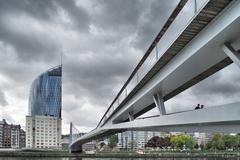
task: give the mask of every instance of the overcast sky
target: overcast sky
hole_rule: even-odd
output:
[[[63,133],[68,133],[69,123],[71,121],[83,132],[89,131],[95,127],[117,93],[145,52],[147,48],[160,30],[167,15],[178,1],[160,0],[81,0],[77,1],[71,0],[0,0],[0,111],[1,109],[0,118],[4,118],[10,123],[18,123],[25,127],[25,117],[28,113],[28,104],[29,92],[32,81],[41,73],[59,64],[61,51],[63,54]],[[190,89],[189,89],[166,103],[167,111],[180,110],[191,108],[198,103],[204,104],[208,106],[238,101],[240,94],[240,78],[239,69],[233,64]],[[150,114],[157,114],[157,110],[153,110]]]

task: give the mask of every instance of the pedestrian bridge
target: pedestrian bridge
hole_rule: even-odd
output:
[[[84,136],[79,137],[77,129],[71,124],[71,142],[69,147],[72,152],[76,152],[81,151],[81,145],[91,140],[127,130],[148,130],[171,131],[178,131],[191,132],[195,131],[204,132],[212,132],[216,131],[223,132],[240,132],[240,103],[235,103],[195,110],[171,113],[166,113],[164,102],[170,99],[227,66],[235,62],[240,68],[240,55],[239,51],[240,47],[240,1],[236,0],[181,0],[169,16],[164,25],[144,55],[103,116],[96,128]],[[155,107],[160,111],[158,116],[142,118],[137,118]]]

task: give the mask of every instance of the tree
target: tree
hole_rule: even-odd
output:
[[[237,147],[238,147],[239,143],[239,139],[238,136],[228,135],[224,135],[222,138],[224,145],[225,148],[229,148],[234,149]]]
[[[157,147],[161,148],[165,148],[171,145],[170,140],[170,138],[168,137],[162,138],[164,137],[153,136],[155,137],[153,137],[149,140],[145,146],[147,147],[151,147],[155,148]]]
[[[170,138],[168,137],[164,137],[166,138],[160,138],[160,143],[159,147],[163,148],[167,148],[167,147],[171,146]]]
[[[157,142],[159,138],[158,136],[155,136],[153,137],[149,140],[148,141],[146,145],[146,147],[151,147],[156,148],[157,146]]]
[[[109,138],[109,144],[108,144],[110,148],[113,148],[117,146],[118,140],[118,136],[116,135],[111,135]]]
[[[210,144],[211,144],[211,148],[215,149],[216,151],[216,149],[220,150],[224,149],[224,144],[222,138],[222,137],[219,133],[215,133],[217,134],[214,134]]]
[[[185,146],[187,148],[188,148],[192,149],[194,145],[194,143],[193,138],[188,135],[175,135],[177,136],[172,136],[170,140],[171,143],[173,147],[180,149],[181,149]]]

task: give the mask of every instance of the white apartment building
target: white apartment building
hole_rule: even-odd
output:
[[[4,147],[3,146],[3,142],[4,128],[4,121],[0,121],[0,148]]]
[[[208,133],[201,133],[198,132],[194,133],[193,139],[194,139],[196,143],[200,146],[201,145],[204,147],[206,147],[207,143],[212,139],[212,134]]]
[[[137,135],[135,131],[125,131],[127,132],[118,133],[118,139],[117,148],[122,149],[131,149],[131,148],[135,149],[137,148],[137,144],[136,139]]]
[[[20,125],[12,125],[11,128],[11,148],[19,148],[20,147],[19,140],[20,136],[19,138],[20,132]]]
[[[137,133],[136,131],[137,137],[136,141],[137,143],[137,148],[140,149],[145,148],[145,144],[147,143],[148,139],[150,139],[152,136],[153,135],[148,133],[150,132],[146,131],[138,131]]]
[[[61,129],[62,123],[60,118],[49,116],[26,116],[26,148],[42,148],[61,149]]]

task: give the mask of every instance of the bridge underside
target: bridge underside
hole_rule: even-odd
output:
[[[236,103],[218,106],[195,110],[169,114],[162,116],[147,118],[137,119],[133,121],[121,123],[110,126],[100,128],[93,131],[88,134],[83,136],[75,142],[73,142],[72,149],[73,153],[74,150],[79,151],[81,147],[81,145],[89,141],[107,136],[116,133],[128,130],[139,131],[151,131],[174,132],[191,132],[189,133],[198,132],[204,132],[208,133],[209,132],[236,133],[240,133],[240,102]]]
[[[153,97],[156,93],[160,93],[164,101],[168,100],[187,89],[229,65],[234,61],[223,51],[222,46],[227,42],[231,42],[238,51],[240,48],[240,29],[239,31],[240,21],[239,15],[240,3],[233,7],[236,10],[227,10],[218,17],[203,30],[174,57],[162,69],[161,67],[165,60],[159,60],[148,73],[142,81],[146,81],[138,83],[140,86],[135,88],[135,94],[126,98],[126,102],[122,104],[119,108],[106,123],[106,125],[113,122],[115,124],[127,121],[129,120],[128,113],[131,112],[136,117],[140,116],[154,107],[155,107]]]
[[[240,133],[240,102],[236,103],[217,106],[200,109],[189,111],[185,111],[177,113],[169,114],[163,116],[153,117],[147,118],[137,119],[133,121],[116,124],[111,127],[103,127],[103,129],[111,129],[115,130],[122,129],[139,130],[144,131],[142,130],[147,130],[170,132],[212,132],[235,133]]]
[[[100,138],[108,135],[127,130],[149,130],[171,132],[213,132],[240,133],[240,103],[229,104],[201,109],[170,114],[165,113],[164,110],[160,111],[160,116],[141,119],[134,119],[156,106],[161,107],[165,101],[171,98],[197,83],[210,76],[233,62],[240,66],[240,54],[236,51],[240,49],[240,32],[239,28],[240,24],[240,1],[235,1],[225,9],[221,8],[218,13],[210,16],[211,17],[197,32],[195,27],[203,24],[199,24],[204,16],[212,12],[205,7],[198,17],[194,19],[192,28],[186,28],[183,33],[192,34],[193,36],[187,40],[175,41],[172,46],[178,47],[163,54],[163,55],[140,82],[119,106],[104,121],[94,130],[76,140],[71,143],[70,147],[72,151],[80,151],[82,144],[92,140]],[[213,3],[222,4],[214,0],[207,5],[210,9],[214,6],[208,5]],[[223,11],[218,15],[221,10]],[[189,36],[185,34],[184,36]]]

